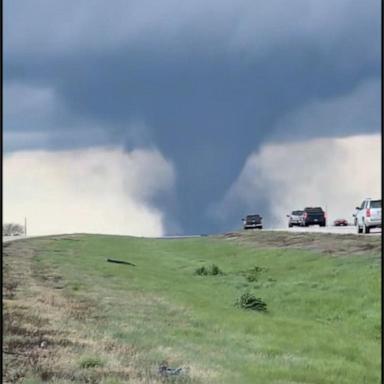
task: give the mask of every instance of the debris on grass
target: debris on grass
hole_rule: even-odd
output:
[[[235,306],[239,307],[243,309],[250,310],[263,311],[263,312],[267,311],[267,305],[261,298],[257,298],[252,294],[248,292],[242,294],[240,298],[235,302]]]
[[[176,368],[171,368],[169,367],[165,364],[161,364],[158,371],[160,375],[165,376],[171,376],[180,375],[182,372],[183,374],[183,368],[180,367]]]
[[[108,258],[107,261],[108,262],[122,264],[134,266],[136,266],[136,264],[126,261],[124,261],[113,259]]]
[[[162,362],[159,366],[158,370],[158,374],[167,382],[171,379],[171,382],[185,383],[190,382],[190,377],[188,376],[189,370],[188,366],[187,368],[181,367],[173,368],[169,367],[167,362]]]

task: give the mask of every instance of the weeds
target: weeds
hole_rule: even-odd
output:
[[[249,292],[245,292],[247,293],[242,294],[240,298],[235,302],[235,306],[239,307],[243,309],[250,310],[263,311],[263,312],[267,311],[267,305],[261,298],[257,298]]]
[[[245,276],[245,277],[248,282],[254,282],[258,281],[259,276],[261,272],[266,271],[266,268],[257,266],[256,266],[252,268],[241,273]]]
[[[202,276],[206,276],[211,275],[213,276],[218,275],[223,275],[223,273],[222,271],[217,265],[213,264],[209,267],[205,267],[205,266],[200,267],[195,270],[195,274]]]
[[[95,357],[84,357],[80,360],[79,365],[82,368],[88,369],[89,368],[101,367],[104,366],[104,362],[99,358]]]

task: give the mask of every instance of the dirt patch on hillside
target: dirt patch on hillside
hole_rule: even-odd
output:
[[[62,295],[57,288],[57,279],[42,281],[36,273],[34,262],[35,251],[27,241],[16,241],[11,243],[7,243],[3,255],[4,271],[3,294],[3,361],[3,382],[10,383],[17,383],[23,381],[27,377],[32,377],[42,382],[60,378],[72,380],[82,372],[76,369],[75,352],[85,353],[90,348],[81,341],[81,332],[71,331],[65,325],[78,318],[84,319],[87,315],[91,315],[90,309],[94,305],[81,305],[76,301]],[[47,270],[40,270],[40,275],[50,276],[52,272]],[[78,377],[80,383],[87,379]]]
[[[249,244],[259,248],[277,248],[300,249],[315,251],[326,254],[335,255],[367,255],[380,257],[382,248],[382,240],[381,236],[344,234],[308,233],[299,233],[279,231],[254,231],[250,232],[235,232],[227,233],[218,237],[239,243]]]
[[[89,383],[121,382],[140,383],[159,383],[163,381],[152,368],[141,364],[142,356],[132,345],[120,343],[105,333],[108,328],[108,319],[101,305],[88,297],[78,295],[74,297],[65,291],[65,280],[56,270],[35,261],[45,240],[54,243],[57,238],[38,239],[39,245],[35,246],[33,242],[27,240],[6,243],[3,249],[3,369],[3,383],[21,383],[27,378],[34,382]],[[77,240],[74,236],[60,240]],[[51,247],[50,252],[56,251]]]

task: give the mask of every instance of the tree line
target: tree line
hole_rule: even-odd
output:
[[[3,223],[3,236],[11,236],[20,235],[24,234],[24,226],[20,225],[22,224],[12,223]]]

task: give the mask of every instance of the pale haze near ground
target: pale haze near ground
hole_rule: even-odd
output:
[[[241,173],[217,208],[217,212],[227,212],[241,200],[252,213],[254,209],[254,203],[258,195],[268,196],[272,213],[270,220],[272,227],[285,227],[287,222],[286,214],[297,209],[302,209],[307,206],[321,206],[327,209],[329,223],[338,218],[345,218],[352,222],[354,210],[366,197],[381,198],[381,135],[363,135],[335,139],[331,138],[265,145],[260,151],[249,156]]]
[[[4,222],[15,222],[24,224],[24,217],[27,217],[28,235],[37,235],[78,232],[135,235],[140,236],[160,236],[164,234],[164,213],[151,205],[151,199],[158,194],[165,194],[172,190],[175,176],[173,167],[157,150],[136,150],[129,152],[114,148],[97,148],[91,149],[60,151],[28,151],[14,152],[4,157],[4,181],[3,185],[4,201]]]

